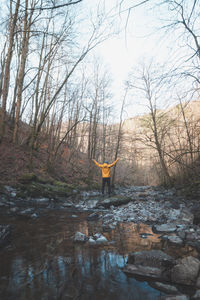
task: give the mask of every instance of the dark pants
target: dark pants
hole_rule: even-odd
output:
[[[106,183],[108,187],[108,192],[109,196],[111,193],[110,178],[110,177],[103,177],[102,180],[102,193],[104,196],[104,191]]]

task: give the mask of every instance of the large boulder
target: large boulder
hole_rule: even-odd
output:
[[[170,256],[164,253],[163,251],[159,250],[152,250],[148,251],[134,252],[129,254],[127,264],[124,269],[124,272],[145,277],[149,277],[153,279],[156,279],[170,281],[170,271],[171,267],[175,264],[175,260]]]
[[[177,264],[171,269],[171,278],[172,282],[180,284],[189,285],[196,285],[196,283],[200,268],[200,262],[197,258],[190,256],[177,260]]]
[[[133,200],[129,197],[121,195],[114,195],[116,196],[109,197],[99,201],[96,205],[96,207],[103,206],[104,208],[108,208],[112,206],[118,206],[123,205],[128,203]]]
[[[153,279],[158,279],[165,280],[168,278],[164,277],[164,279],[162,276],[163,272],[161,268],[150,267],[148,266],[137,265],[127,264],[123,270],[126,273],[143,277],[147,277]]]
[[[160,250],[152,250],[148,251],[144,251],[132,253],[129,254],[127,264],[124,269],[125,273],[146,277],[150,280],[152,279],[156,279],[160,281],[164,281],[169,282],[176,285],[178,284],[190,286],[200,287],[200,278],[199,274],[200,268],[200,261],[196,257],[190,256],[182,258],[175,260],[170,256]]]
[[[175,264],[175,260],[173,258],[162,251],[160,250],[149,250],[151,251],[147,251],[133,252],[129,254],[127,263],[132,264],[147,266],[158,267],[170,267],[174,265]]]

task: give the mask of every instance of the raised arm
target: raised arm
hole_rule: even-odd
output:
[[[108,165],[110,167],[114,166],[116,164],[119,159],[118,157],[113,163]]]
[[[102,167],[102,165],[98,163],[95,159],[92,159],[95,164],[99,167]]]

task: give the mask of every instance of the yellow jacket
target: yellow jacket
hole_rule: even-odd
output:
[[[110,168],[116,164],[119,159],[117,159],[111,164],[103,163],[105,164],[100,164],[94,159],[93,158],[94,163],[99,167],[101,168],[102,172],[102,177],[105,178],[109,178],[110,176]]]

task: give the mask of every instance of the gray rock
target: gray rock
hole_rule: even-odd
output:
[[[194,295],[193,294],[192,300],[199,300],[200,298],[200,290],[197,290]]]
[[[183,240],[185,239],[186,235],[185,231],[182,229],[180,230],[178,230],[177,233],[179,237]]]
[[[18,212],[19,215],[25,215],[23,216],[28,215],[29,215],[33,213],[34,209],[32,208],[28,208],[24,210]]]
[[[176,283],[188,285],[195,285],[197,280],[198,273],[199,273],[200,266],[200,262],[197,258],[190,256],[178,260],[176,265],[171,269],[171,280]]]
[[[200,275],[197,279],[196,283],[196,287],[200,289]]]
[[[152,250],[148,251],[144,251],[132,253],[129,254],[127,264],[124,269],[124,272],[151,278],[156,279],[168,281],[170,280],[170,268],[174,265],[175,261],[172,257],[164,253],[163,251],[159,250]]]
[[[38,198],[34,200],[38,203],[47,203],[51,200],[48,198]]]
[[[180,215],[181,211],[180,213],[180,209],[171,209],[170,212],[169,218],[174,221],[174,220],[178,220],[177,219]]]
[[[175,264],[175,260],[173,258],[162,251],[160,250],[149,250],[151,251],[146,251],[134,252],[129,254],[127,263],[130,264],[142,265],[156,267],[170,267],[174,265]]]
[[[186,233],[185,239],[188,241],[195,241],[200,239],[200,234],[194,231],[193,232],[189,231],[184,232]]]
[[[94,238],[93,237],[89,237],[88,243],[91,245],[96,245],[96,242]]]
[[[11,197],[16,197],[17,191],[16,189],[9,186],[5,186],[5,190],[9,193]]]
[[[66,202],[62,204],[64,207],[72,207],[73,205],[74,204],[70,202]]]
[[[104,222],[106,220],[110,220],[114,217],[113,214],[109,213],[110,214],[105,214],[103,217]]]
[[[9,241],[9,240],[11,233],[11,226],[9,225],[0,225],[0,247],[2,247],[6,245]]]
[[[168,295],[170,296],[164,296],[159,299],[162,300],[189,300],[190,298],[188,296],[184,295],[175,295],[177,296],[173,295]]]
[[[179,246],[183,245],[183,240],[178,236],[168,236],[168,239],[171,244]]]
[[[87,207],[90,208],[94,208],[98,205],[96,204],[100,201],[97,199],[90,199],[92,200],[88,200],[87,203]]]
[[[8,201],[6,202],[7,206],[14,206],[16,204],[12,201]]]
[[[91,235],[88,241],[89,243],[89,244],[93,245],[97,244],[95,245],[99,244],[97,245],[101,244],[105,244],[109,242],[108,241],[106,237],[104,237],[101,233],[97,233],[92,237]]]
[[[80,232],[76,232],[76,233],[74,237],[74,242],[86,242],[88,239],[86,235]]]
[[[164,224],[160,225],[153,225],[152,229],[154,229],[152,230],[158,233],[168,233],[175,232],[177,228],[176,225],[172,224]]]
[[[163,282],[155,282],[151,284],[151,286],[161,291],[171,295],[176,295],[180,294],[180,293],[176,287],[174,285],[162,283]]]
[[[95,233],[94,236],[95,240],[101,237],[102,236],[101,233]]]
[[[149,250],[151,251],[146,251],[134,252],[129,254],[127,264],[124,269],[124,272],[127,273],[148,277],[151,279],[155,279],[165,281],[170,281],[171,277],[171,276],[170,272],[175,263],[175,260],[170,256],[160,250]]]
[[[89,220],[95,220],[99,218],[100,217],[100,213],[99,212],[95,212],[91,214],[86,218]]]
[[[108,208],[112,206],[118,206],[126,204],[130,202],[131,201],[131,197],[130,199],[129,197],[120,195],[121,196],[113,196],[109,198],[103,199],[105,200],[101,200],[97,203],[96,207],[97,205],[97,207],[102,206],[106,208]]]
[[[200,205],[199,203],[197,204],[192,205],[191,210],[192,215],[193,213],[194,219],[194,224],[200,224]]]
[[[182,209],[179,217],[180,221],[184,224],[193,224],[194,218],[194,216],[188,209],[184,208],[183,211]]]
[[[126,273],[135,275],[139,275],[141,276],[150,278],[155,279],[162,279],[162,269],[160,268],[145,266],[139,265],[127,264],[123,270]]]
[[[31,216],[32,219],[37,219],[38,218],[38,214],[37,213],[33,213]]]
[[[18,211],[18,208],[16,207],[12,207],[10,210],[10,212],[14,213]]]
[[[96,243],[99,244],[106,244],[108,242],[107,238],[102,235],[96,239]]]

